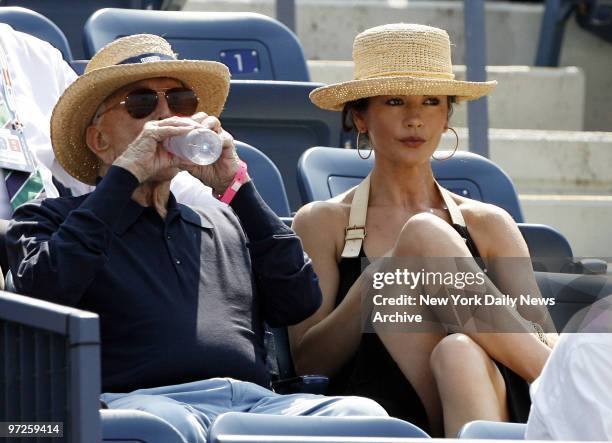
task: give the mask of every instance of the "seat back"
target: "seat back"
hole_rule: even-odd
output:
[[[578,24],[584,29],[596,35],[609,43],[612,43],[612,4],[606,0],[583,0],[579,3],[580,7],[576,7],[576,19]]]
[[[89,60],[73,60],[69,62],[72,68],[76,73],[78,75],[82,75],[84,72],[86,67],[89,62]]]
[[[98,315],[15,294],[1,291],[0,296],[0,341],[3,345],[3,350],[0,354],[0,422],[23,422],[30,421],[63,423],[63,436],[56,441],[73,443],[99,440],[100,432],[99,400],[100,390],[100,360]]]
[[[458,152],[448,161],[432,161],[433,172],[440,184],[456,194],[499,206],[509,212],[517,223],[533,257],[535,270],[553,272],[567,272],[571,266],[573,253],[567,239],[558,231],[546,225],[523,223],[523,217],[515,189],[509,177],[494,163],[478,155],[467,152]],[[298,165],[298,184],[303,203],[329,199],[357,185],[370,171],[373,165],[373,156],[366,160],[361,159],[355,150],[337,149],[325,147],[315,147],[305,152],[300,159]]]
[[[32,10],[21,7],[16,7],[2,6],[0,9],[0,22],[8,24],[13,28],[18,31],[32,35],[49,43],[61,52],[63,57],[67,61],[72,60],[72,53],[65,35],[57,25],[44,16]]]
[[[461,439],[477,439],[500,440],[524,440],[525,438],[526,425],[521,423],[515,423],[497,422],[480,420],[470,422],[464,425],[460,430],[457,437]]]
[[[296,211],[301,204],[296,177],[296,166],[301,155],[308,147],[319,145],[342,146],[340,113],[322,110],[313,105],[308,98],[310,91],[322,85],[317,83],[262,81],[232,81],[229,96],[221,116],[222,126],[236,138],[259,148],[277,165],[283,177],[291,208]]]
[[[86,57],[90,58],[105,45],[120,37],[133,34],[146,33],[160,35],[170,42],[180,59],[193,59],[218,61],[228,65],[234,79],[255,79],[309,81],[309,76],[302,48],[296,36],[289,29],[279,22],[267,16],[253,13],[131,10],[107,8],[99,10],[88,19],[84,29]]]
[[[263,153],[257,149],[245,143],[236,141],[236,147],[238,156],[247,163],[249,174],[259,193],[274,212],[281,217],[286,217],[290,216],[290,211],[286,193],[282,178],[278,169],[272,161]]]
[[[601,274],[597,275],[543,272],[534,272],[542,297],[555,299],[555,304],[548,308],[557,330],[567,332],[580,332],[586,325],[582,323],[585,315],[590,312],[587,308],[607,298],[612,292],[612,274]],[[604,309],[609,311],[609,303],[588,314],[593,316],[593,312],[603,313]]]
[[[88,17],[102,6],[120,8],[146,8],[159,9],[162,4],[162,0],[104,0],[103,2],[99,0],[55,0],[51,1],[47,0],[2,0],[0,3],[9,6],[21,6],[37,12],[52,20],[63,32],[66,36],[70,45],[71,51],[75,58],[80,59],[84,58],[83,51],[83,27]]]
[[[515,188],[507,174],[491,161],[481,156],[468,152],[456,152],[453,157],[445,161],[432,161],[432,167],[435,177],[442,186],[459,195],[500,206],[510,213],[517,223],[524,222]],[[360,159],[356,150],[341,150],[318,146],[306,151],[299,160],[298,169],[298,184],[303,203],[318,200],[326,200],[345,191],[358,184],[370,171],[374,163],[374,154],[367,160]]]

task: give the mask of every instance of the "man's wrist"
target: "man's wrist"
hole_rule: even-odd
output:
[[[133,161],[123,156],[119,156],[113,163],[114,166],[118,166],[126,170],[136,177],[139,183],[143,183],[146,179],[146,175],[145,171],[141,168]]]
[[[233,178],[223,193],[219,198],[221,202],[228,204],[232,201],[236,194],[241,188],[244,184],[251,180],[247,171],[247,165],[244,161],[240,160],[238,162],[238,167]]]
[[[226,191],[232,183],[233,181],[233,177],[232,179],[224,183],[223,185],[219,186],[220,191],[219,191],[215,188],[213,188],[213,194],[220,198]],[[251,181],[251,177],[247,173],[243,183],[247,183]]]

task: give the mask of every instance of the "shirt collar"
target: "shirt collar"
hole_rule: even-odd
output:
[[[202,228],[213,229],[214,227],[210,220],[187,206],[178,204],[174,196],[170,191],[167,207],[166,223],[171,222],[177,215],[184,221]],[[125,207],[121,218],[117,223],[115,230],[118,235],[123,235],[138,219],[146,209],[131,198]]]

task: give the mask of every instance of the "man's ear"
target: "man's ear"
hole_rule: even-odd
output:
[[[115,160],[113,148],[111,150],[111,145],[104,134],[97,125],[92,124],[86,128],[86,143],[90,150],[100,159],[103,164],[110,164]]]
[[[102,133],[99,129],[95,124],[92,124],[87,127],[86,132],[86,143],[89,148],[92,152],[98,156],[104,151],[108,149],[109,146],[107,142],[104,138]]]

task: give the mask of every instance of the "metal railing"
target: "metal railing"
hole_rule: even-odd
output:
[[[99,442],[101,434],[99,408],[100,382],[100,356],[98,315],[11,293],[0,291],[0,422],[60,422],[63,427],[63,437],[52,440],[59,443]]]

